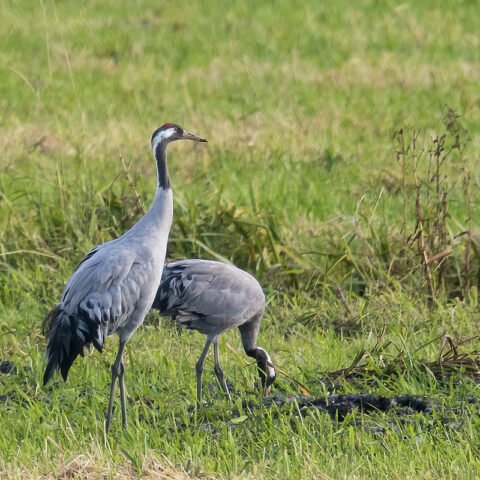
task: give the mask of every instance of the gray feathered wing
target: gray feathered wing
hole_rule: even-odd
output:
[[[112,244],[107,251],[102,245],[88,254],[66,284],[61,302],[47,315],[45,328],[48,341],[47,356],[48,362],[44,377],[45,384],[56,369],[60,369],[64,379],[66,379],[70,368],[76,357],[83,354],[84,345],[93,344],[100,352],[107,336],[122,329],[127,320],[135,322],[135,318],[130,318],[134,312],[140,315],[148,310],[157,285],[149,285],[148,280],[153,270],[152,257],[148,249],[131,251],[127,248],[115,248]],[[130,334],[135,332],[132,328]]]
[[[162,278],[153,306],[163,315],[175,316],[177,322],[206,334],[218,334],[227,329],[236,326],[253,314],[253,310],[263,307],[263,293],[257,307],[253,301],[258,294],[257,284],[245,282],[246,273],[234,268],[229,269],[223,264],[198,260],[187,260],[171,263],[164,267]],[[242,275],[241,280],[237,275]]]

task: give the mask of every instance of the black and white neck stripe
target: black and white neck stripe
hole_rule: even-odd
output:
[[[170,180],[168,170],[167,159],[167,155],[166,151],[168,142],[166,141],[160,141],[156,147],[154,154],[157,166],[158,187],[162,189],[166,190],[171,188]]]

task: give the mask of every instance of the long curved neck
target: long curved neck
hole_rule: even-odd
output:
[[[158,188],[165,190],[171,188],[169,176],[168,171],[167,158],[167,154],[166,152],[168,143],[162,140],[156,147],[154,154],[157,166],[157,172]]]
[[[240,331],[242,344],[246,354],[251,357],[256,358],[257,343],[256,343],[263,311],[258,313],[248,322],[240,326],[239,329]]]
[[[157,179],[158,185],[156,191],[155,197],[149,209],[143,216],[125,235],[128,237],[134,232],[142,231],[147,232],[152,241],[157,241],[159,236],[165,240],[165,246],[171,226],[173,215],[173,195],[168,174],[167,157],[166,151],[168,142],[160,142],[152,147],[157,166]]]

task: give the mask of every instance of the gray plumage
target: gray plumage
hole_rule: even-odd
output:
[[[142,323],[154,300],[163,268],[169,232],[173,214],[173,197],[168,175],[166,148],[171,141],[183,139],[207,141],[185,131],[175,124],[165,124],[153,133],[151,143],[157,166],[157,191],[150,209],[132,228],[119,238],[96,247],[86,255],[66,284],[61,301],[46,317],[44,326],[48,342],[46,357],[48,361],[44,376],[44,385],[48,382],[55,371],[60,370],[65,381],[74,359],[83,353],[84,346],[92,344],[101,352],[106,338],[116,332],[120,338],[118,354],[112,368],[112,378],[106,426],[108,432],[111,418],[116,379],[119,379],[123,426],[126,427],[126,409],[124,379],[123,351],[125,344]]]
[[[246,354],[256,359],[260,378],[267,395],[276,375],[269,354],[262,348],[257,346],[256,342],[265,306],[265,297],[261,287],[256,279],[246,272],[234,266],[219,262],[195,259],[188,259],[167,264],[164,268],[161,282],[152,307],[159,310],[160,314],[173,317],[179,325],[198,331],[207,336],[205,347],[197,363],[197,402],[201,402],[203,364],[211,343],[214,347],[214,370],[225,393],[229,398],[229,393],[218,358],[218,336],[227,330],[236,327],[240,330],[243,346]]]

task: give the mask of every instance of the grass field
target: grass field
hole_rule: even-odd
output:
[[[0,362],[14,362],[14,371],[0,363],[0,477],[5,478],[190,478],[476,478],[480,477],[479,287],[480,279],[480,134],[480,21],[478,1],[391,1],[219,2],[90,1],[82,3],[29,0],[0,2],[0,61]],[[194,366],[205,339],[197,334],[179,334],[152,312],[126,349],[129,430],[123,433],[117,408],[110,437],[103,435],[110,371],[118,343],[111,338],[103,355],[93,352],[73,365],[67,384],[58,379],[44,388],[41,384],[45,343],[40,329],[43,316],[59,300],[63,285],[85,253],[95,245],[116,237],[136,222],[153,198],[155,167],[148,144],[152,130],[166,122],[175,122],[209,139],[207,147],[181,143],[170,148],[169,165],[176,199],[168,256],[227,259],[258,276],[269,301],[259,340],[280,368],[309,388],[315,399],[341,393],[409,394],[427,398],[435,407],[427,413],[355,410],[342,419],[291,402],[282,406],[264,406],[254,385],[257,375],[242,351],[237,331],[224,335],[220,349],[226,374],[235,389],[233,405],[225,403],[216,385],[211,358],[206,363],[206,407],[192,413],[195,395]],[[281,374],[272,393],[282,399],[301,395],[294,383]],[[325,374],[346,368],[362,357],[357,369],[331,383]],[[458,356],[450,352],[445,333],[458,345]]]

